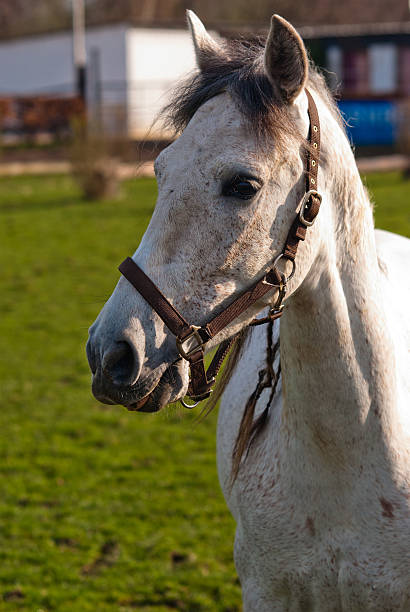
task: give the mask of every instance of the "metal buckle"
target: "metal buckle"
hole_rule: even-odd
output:
[[[301,223],[306,227],[312,226],[316,219],[316,216],[312,221],[308,221],[304,216],[306,204],[311,197],[313,196],[319,199],[320,203],[322,200],[322,196],[315,190],[310,190],[305,193],[301,201],[300,205],[299,218]]]
[[[191,325],[192,332],[181,341],[177,336],[176,343],[177,349],[179,353],[185,360],[189,361],[189,357],[199,349],[201,349],[205,343],[198,332],[202,328],[198,326]],[[190,348],[186,350],[183,347],[184,344],[191,339],[195,339],[197,342],[197,344]]]
[[[275,268],[277,267],[277,263],[279,262],[281,258],[283,258],[288,261],[290,261],[292,265],[292,270],[289,276],[285,277],[284,273],[280,272],[280,274],[285,278],[282,278],[282,282],[285,286],[286,285],[290,279],[294,276],[296,268],[296,264],[294,260],[284,255],[284,253],[280,253],[275,259],[272,267]]]

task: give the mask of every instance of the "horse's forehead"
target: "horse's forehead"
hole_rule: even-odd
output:
[[[203,156],[209,154],[213,156],[217,153],[230,148],[240,147],[245,148],[254,144],[254,138],[250,130],[246,129],[245,119],[228,93],[224,93],[208,101],[199,108],[178,140],[175,144],[175,148],[180,152],[182,149],[189,150],[191,155],[195,154]]]
[[[206,129],[212,131],[216,131],[226,127],[229,131],[230,128],[244,128],[244,118],[230,95],[225,92],[209,100],[200,107],[197,111],[189,124],[187,130],[194,126],[200,129]]]

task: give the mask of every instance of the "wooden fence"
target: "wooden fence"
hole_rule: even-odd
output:
[[[10,134],[18,136],[33,136],[46,133],[56,137],[61,137],[70,133],[73,119],[84,117],[85,109],[83,100],[78,97],[62,97],[29,96],[17,97],[0,97],[0,131],[2,135]]]

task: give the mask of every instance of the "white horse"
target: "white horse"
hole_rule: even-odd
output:
[[[409,282],[410,240],[374,229],[372,210],[337,112],[323,82],[308,63],[303,42],[290,24],[274,15],[266,45],[214,42],[193,12],[188,14],[199,70],[166,111],[182,135],[155,160],[159,192],[155,213],[133,258],[188,321],[203,324],[261,276],[280,252],[304,190],[304,146],[309,128],[305,87],[310,91],[318,108],[322,133],[318,185],[323,201],[317,220],[298,249],[295,274],[289,283],[280,330],[281,377],[263,426],[242,458],[233,486],[231,476],[233,450],[246,403],[255,386],[266,356],[266,328],[257,327],[248,332],[222,397],[218,427],[218,461],[221,486],[237,525],[234,554],[246,611],[384,612],[410,610],[410,457]],[[155,411],[185,395],[188,385],[188,363],[177,359],[175,339],[158,316],[126,279],[122,278],[91,329],[88,350],[95,396],[103,402],[123,404],[129,408]],[[244,329],[254,316],[277,298],[273,290],[220,333],[210,346]],[[255,418],[265,408],[271,389],[264,390],[257,404]]]

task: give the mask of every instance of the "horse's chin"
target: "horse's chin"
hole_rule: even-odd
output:
[[[101,383],[101,379],[98,374],[94,376],[93,383],[93,393],[97,400],[103,403],[112,405],[119,404],[127,408],[127,410],[132,411],[151,413],[157,412],[170,403],[178,401],[179,398],[184,396],[184,386],[178,364],[171,364],[161,375],[144,393],[141,388],[141,383],[133,387],[120,388]]]
[[[172,389],[169,384],[164,384],[163,379],[164,375],[163,375],[157,385],[149,394],[135,402],[123,404],[129,411],[133,411],[149,413],[157,412],[173,401],[176,401],[173,398],[174,394]]]

